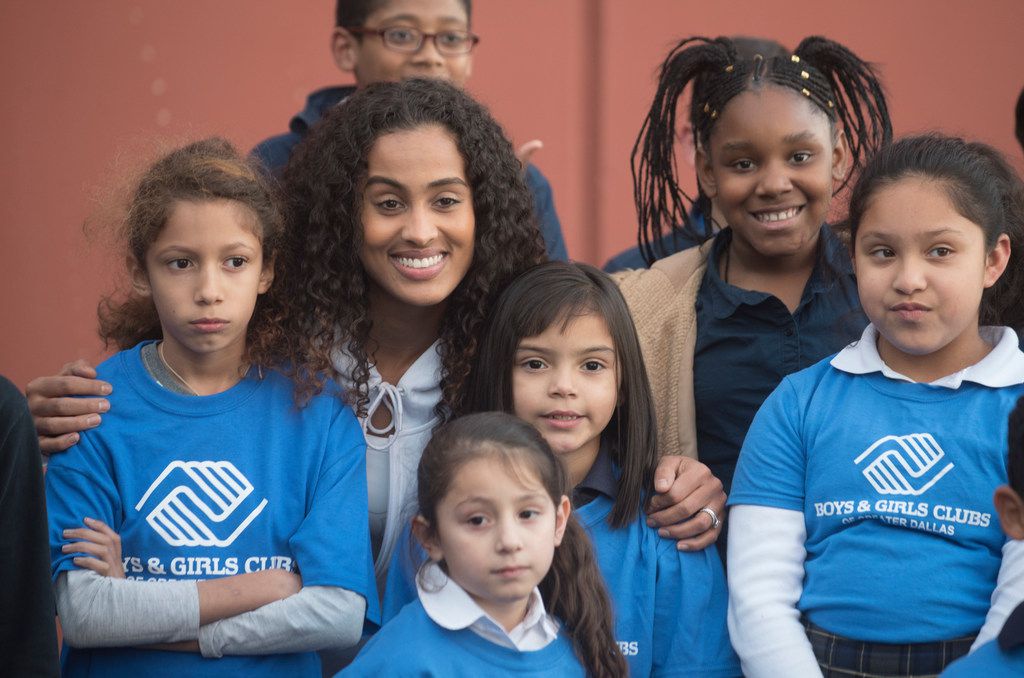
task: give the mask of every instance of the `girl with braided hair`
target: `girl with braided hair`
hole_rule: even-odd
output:
[[[652,262],[666,233],[704,244],[654,262],[650,269],[620,273],[618,280],[635,319],[651,380],[663,453],[695,457],[707,464],[728,490],[744,435],[758,407],[784,376],[835,352],[857,337],[867,322],[860,310],[850,260],[840,240],[825,223],[834,197],[869,155],[891,139],[891,126],[882,87],[873,68],[839,43],[820,37],[805,38],[792,54],[742,56],[732,39],[695,37],[680,41],[663,62],[657,93],[634,147],[632,162],[641,249]],[[677,113],[683,93],[693,90],[685,116],[694,131],[699,192],[693,199],[680,188],[677,173]],[[724,222],[702,230],[692,221],[691,206],[702,215],[720,214]],[[691,519],[717,529],[721,521],[704,510]]]

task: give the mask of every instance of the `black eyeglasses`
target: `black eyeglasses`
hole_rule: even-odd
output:
[[[397,52],[414,53],[421,49],[426,38],[432,39],[437,50],[440,54],[448,56],[462,55],[470,52],[480,39],[477,35],[466,31],[454,30],[446,30],[435,33],[426,33],[416,28],[400,26],[392,26],[379,29],[369,28],[345,28],[351,33],[362,35],[379,35],[386,47]]]

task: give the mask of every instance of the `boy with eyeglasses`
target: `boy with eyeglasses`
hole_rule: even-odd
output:
[[[472,70],[472,50],[480,39],[470,31],[471,0],[337,0],[331,53],[340,71],[353,73],[357,85],[322,88],[309,95],[305,109],[291,119],[289,133],[267,139],[253,149],[253,154],[278,175],[283,170],[293,149],[327,109],[341,102],[357,89],[379,81],[393,81],[411,77],[441,78],[463,87]],[[567,260],[567,253],[549,182],[534,165],[528,163],[521,153],[525,166],[525,178],[533,195],[538,222],[550,259]]]

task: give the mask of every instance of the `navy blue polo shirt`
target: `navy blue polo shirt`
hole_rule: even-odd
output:
[[[859,337],[868,321],[861,309],[848,249],[826,224],[820,231],[818,260],[807,283],[796,311],[791,314],[783,302],[771,294],[741,289],[722,281],[717,263],[733,237],[730,228],[717,234],[696,302],[697,326],[694,366],[697,446],[699,458],[722,482],[728,493],[744,437],[758,408],[786,375],[807,367],[835,353]]]
[[[694,231],[702,236],[699,240],[695,240],[689,233],[681,228],[675,229],[664,235],[658,242],[654,243],[654,252],[657,261],[689,248],[700,244],[710,236],[703,215],[695,209],[689,214]],[[612,273],[625,270],[649,268],[638,245],[619,253],[608,260],[603,266],[603,270],[608,273]]]
[[[614,502],[618,494],[618,480],[610,449],[602,436],[598,454],[585,477],[572,489],[571,502],[574,510],[586,505],[598,497],[603,495]]]

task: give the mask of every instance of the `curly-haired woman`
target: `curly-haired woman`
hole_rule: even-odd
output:
[[[366,434],[371,522],[378,576],[384,572],[394,545],[414,503],[416,469],[422,451],[436,426],[461,407],[462,393],[486,315],[496,295],[514,276],[546,258],[521,168],[504,133],[483,107],[454,87],[425,79],[371,86],[329,112],[295,154],[285,173],[288,219],[294,232],[281,275],[288,303],[303,312],[284,310],[294,340],[283,360],[310,365],[346,385]]]
[[[452,414],[463,410],[464,389],[488,312],[499,292],[517,275],[546,258],[521,168],[508,139],[486,109],[458,88],[442,82],[415,79],[369,86],[329,111],[298,148],[284,174],[289,241],[283,249],[275,283],[285,304],[275,309],[289,336],[278,357],[282,364],[309,365],[320,385],[332,377],[346,387],[366,434],[370,516],[378,579],[382,576],[415,498],[415,472],[421,453],[434,428]],[[62,376],[37,379],[27,389],[43,447],[53,452],[75,444],[78,430],[97,425],[105,400],[63,397],[70,394],[103,395],[92,370],[81,362],[67,365]],[[712,501],[725,504],[721,486],[704,466],[690,459],[664,458],[656,473],[658,524],[675,524]],[[683,548],[699,548],[711,543],[718,534],[712,529],[689,540]],[[679,538],[693,536],[677,525],[664,534]]]

